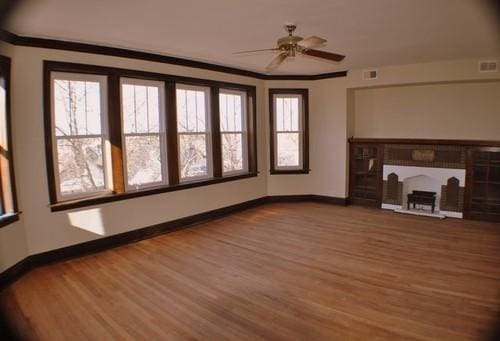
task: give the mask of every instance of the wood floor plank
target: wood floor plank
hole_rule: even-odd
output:
[[[287,203],[266,205],[168,234],[87,256],[39,268],[21,278],[2,294],[2,300],[9,309],[12,322],[26,339],[47,340],[136,340],[386,340],[394,339],[417,340],[482,340],[490,335],[500,314],[500,224],[451,219],[441,220],[403,215],[362,207],[345,207],[316,203]]]

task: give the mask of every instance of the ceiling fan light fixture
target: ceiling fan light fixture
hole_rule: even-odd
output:
[[[297,53],[313,57],[315,58],[338,62],[342,61],[346,57],[342,55],[314,49],[315,48],[324,46],[328,40],[315,36],[312,36],[305,39],[299,36],[293,34],[296,28],[296,24],[285,24],[285,28],[288,33],[288,35],[277,40],[277,48],[271,49],[259,50],[243,51],[238,53],[244,53],[266,51],[279,52],[279,53],[266,68],[267,71],[272,71],[278,67],[284,60],[293,60],[296,56]]]

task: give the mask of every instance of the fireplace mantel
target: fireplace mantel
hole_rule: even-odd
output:
[[[439,145],[444,146],[448,145],[455,146],[471,146],[500,147],[500,140],[470,140],[448,139],[420,139],[398,138],[366,138],[352,137],[348,139],[348,143],[375,144],[403,144],[410,145],[414,144],[425,145]]]

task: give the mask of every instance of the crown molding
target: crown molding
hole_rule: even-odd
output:
[[[13,45],[31,47],[61,50],[111,56],[142,60],[189,67],[255,78],[265,80],[318,80],[331,78],[346,77],[348,71],[342,71],[312,75],[269,75],[261,73],[237,68],[170,56],[140,51],[135,50],[83,43],[55,39],[21,36],[5,30],[0,30],[0,39]]]

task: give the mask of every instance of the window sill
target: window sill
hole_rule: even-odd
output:
[[[85,207],[105,203],[117,201],[163,193],[199,187],[226,182],[248,178],[257,177],[258,173],[246,173],[243,174],[218,178],[205,179],[197,181],[193,181],[172,185],[137,190],[124,193],[112,194],[107,194],[98,196],[88,197],[80,199],[55,203],[50,205],[51,211],[54,212],[77,208]]]
[[[270,172],[271,175],[284,175],[303,174],[309,174],[310,170],[311,169],[297,169],[283,170],[279,170],[274,169],[270,170]]]
[[[19,220],[19,216],[20,212],[15,212],[17,213],[11,213],[5,214],[0,216],[0,228],[4,227],[13,223]]]

